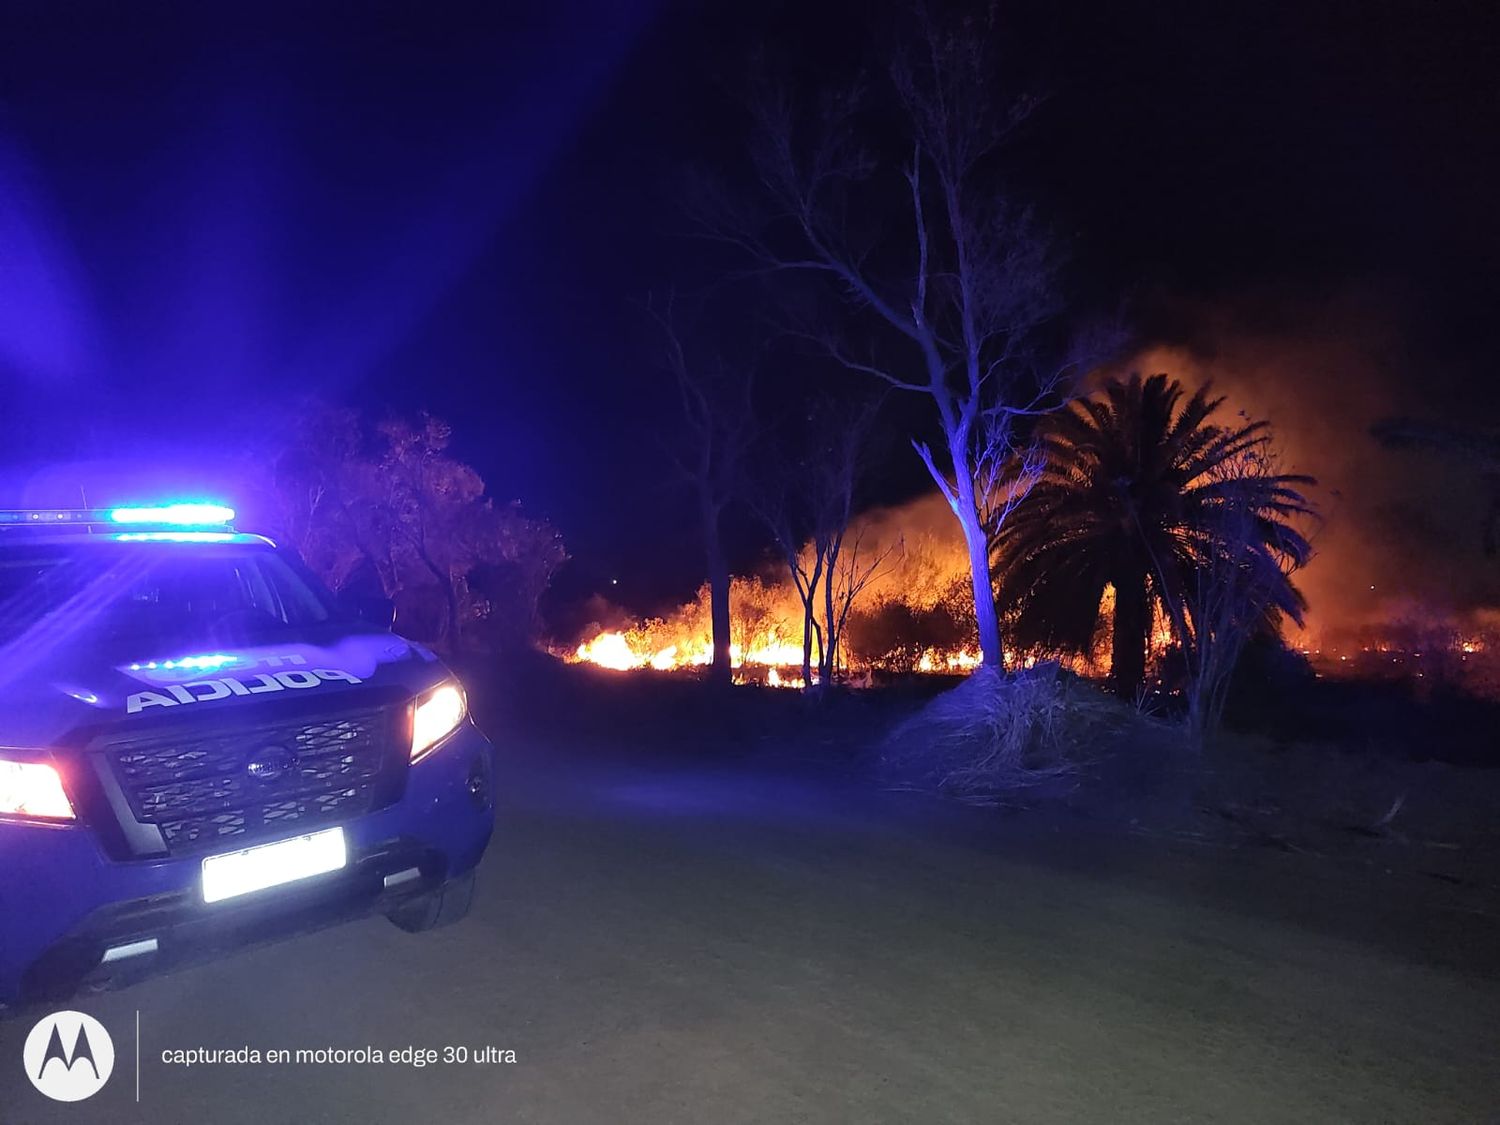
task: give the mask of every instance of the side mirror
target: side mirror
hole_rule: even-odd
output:
[[[395,619],[395,604],[391,599],[380,596],[356,596],[345,599],[345,604],[359,621],[386,630],[393,630]]]

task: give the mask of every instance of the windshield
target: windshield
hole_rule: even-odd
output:
[[[274,638],[333,620],[332,600],[301,570],[268,546],[214,546],[81,544],[20,545],[0,551],[0,645],[35,639],[52,643],[242,643]]]

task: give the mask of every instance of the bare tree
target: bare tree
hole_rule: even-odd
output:
[[[838,672],[840,650],[851,611],[864,591],[904,549],[903,542],[895,541],[876,551],[869,551],[864,546],[864,528],[854,530],[852,539],[846,542],[847,527],[840,533],[830,553],[830,564],[824,580],[824,643],[820,656],[820,682],[831,683]]]
[[[749,371],[732,371],[720,360],[690,364],[671,298],[648,309],[663,333],[665,363],[676,381],[686,440],[672,453],[680,471],[692,487],[701,528],[710,595],[710,611],[713,652],[709,673],[711,681],[726,685],[732,681],[732,650],[730,594],[731,576],[723,544],[722,521],[724,510],[742,494],[745,463],[755,430],[752,402],[752,378]]]
[[[839,643],[852,605],[894,552],[894,545],[874,555],[861,551],[863,537],[857,531],[850,540],[850,527],[869,439],[879,404],[873,402],[859,409],[827,401],[806,415],[807,431],[796,454],[779,445],[764,459],[758,486],[750,492],[751,503],[769,531],[787,567],[803,613],[802,675],[805,689],[812,689],[814,650],[817,656],[817,686],[831,685],[838,668]]]
[[[816,615],[818,596],[827,562],[826,538],[816,530],[820,505],[808,505],[808,494],[802,487],[799,473],[787,471],[788,462],[774,456],[767,460],[768,472],[762,474],[763,479],[750,493],[752,506],[767,528],[788,570],[802,610],[802,680],[805,690],[811,688],[814,645],[819,628]]]
[[[1017,421],[1052,406],[1080,361],[1044,362],[1041,331],[1058,310],[1054,254],[1029,210],[1015,203],[996,187],[995,155],[1033,106],[1029,99],[1007,100],[998,93],[990,47],[993,21],[973,17],[949,28],[922,16],[916,45],[897,60],[889,75],[895,119],[879,124],[877,133],[899,128],[906,138],[906,157],[884,163],[856,140],[862,115],[875,105],[863,87],[825,96],[812,114],[800,113],[786,89],[767,88],[755,102],[753,158],[766,205],[749,207],[718,199],[703,208],[706,231],[751,255],[759,270],[771,275],[804,274],[826,279],[853,315],[890,339],[883,349],[868,331],[869,346],[851,347],[832,332],[803,333],[844,367],[930,401],[943,435],[940,447],[914,437],[914,447],[955,514],[966,544],[979,640],[986,663],[1000,665],[1002,649],[988,560],[985,495],[996,467],[1013,461]],[[886,208],[872,221],[855,203],[878,197],[887,180],[899,185],[898,222]],[[853,232],[871,228],[883,233],[863,239]]]

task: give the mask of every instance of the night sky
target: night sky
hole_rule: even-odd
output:
[[[59,479],[58,460],[120,457],[211,471],[215,454],[310,394],[378,407],[428,408],[456,422],[459,448],[503,499],[516,498],[560,527],[577,561],[565,583],[580,591],[618,575],[624,597],[641,605],[687,592],[697,581],[690,512],[661,451],[673,427],[671,387],[656,367],[640,304],[650,292],[703,281],[706,250],[684,233],[677,189],[686,167],[704,164],[734,176],[743,123],[734,101],[757,43],[806,81],[880,53],[891,23],[879,4],[697,5],[571,0],[550,5],[172,5],[6,4],[0,35],[0,350],[10,483]],[[1126,307],[1143,344],[1185,347],[1210,362],[1237,341],[1298,340],[1288,356],[1319,354],[1319,332],[1370,360],[1280,375],[1248,394],[1283,404],[1316,383],[1308,407],[1327,411],[1339,398],[1481,425],[1500,423],[1493,373],[1500,127],[1496,16],[1489,4],[1127,4],[1071,1],[1002,5],[1005,59],[1019,85],[1049,96],[1013,150],[1012,185],[1033,199],[1071,253],[1068,291],[1079,313]],[[921,488],[920,467],[897,448],[878,498],[897,501]]]

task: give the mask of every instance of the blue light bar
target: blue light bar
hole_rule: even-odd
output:
[[[40,510],[29,509],[0,511],[0,525],[16,525],[37,526],[63,524],[87,524],[103,522],[102,513],[93,510],[75,509],[58,509]]]
[[[240,658],[228,654],[216,653],[212,654],[186,656],[174,660],[139,662],[128,665],[131,671],[148,670],[166,670],[211,671],[238,663]]]
[[[161,531],[123,532],[113,534],[110,538],[118,542],[165,542],[188,543],[227,543],[253,541],[254,537],[249,537],[228,531],[162,530]]]
[[[148,507],[121,507],[110,510],[109,517],[114,523],[163,525],[187,527],[224,526],[230,524],[236,516],[233,509],[223,505],[204,503],[176,503],[162,506]]]

